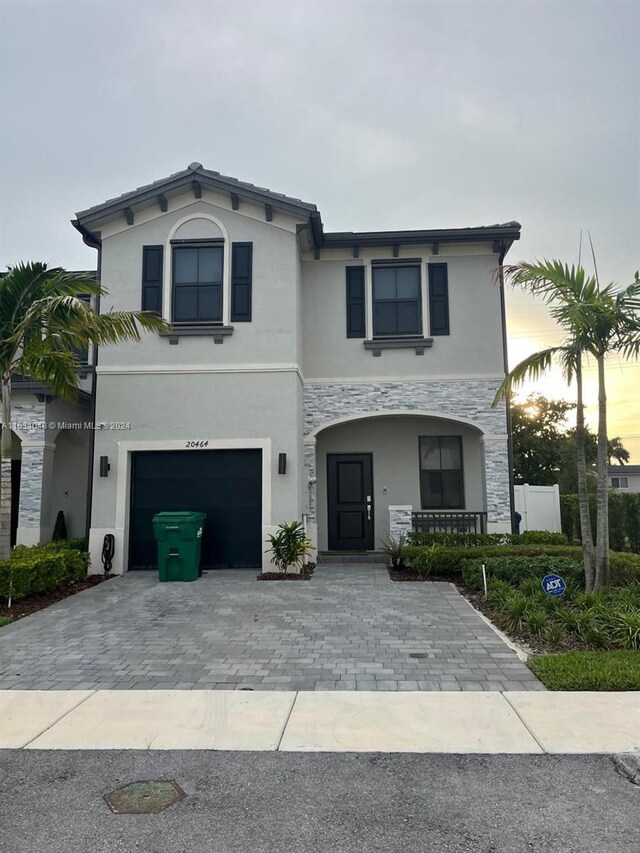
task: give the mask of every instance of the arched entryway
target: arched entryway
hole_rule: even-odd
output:
[[[390,534],[390,507],[406,507],[408,511],[450,514],[474,513],[484,519],[486,511],[485,448],[483,430],[470,422],[433,415],[404,412],[345,418],[319,429],[307,439],[315,467],[315,494],[310,496],[310,508],[314,506],[319,550],[352,551],[376,550]]]

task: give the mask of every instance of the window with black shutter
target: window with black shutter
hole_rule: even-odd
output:
[[[173,247],[173,322],[199,322],[204,321],[221,322],[222,316],[223,247],[219,245],[186,245]]]
[[[430,332],[432,336],[450,335],[447,263],[428,264]]]
[[[346,268],[346,298],[347,332],[347,338],[366,338],[365,305],[365,283],[363,266],[352,266]]]
[[[233,243],[232,247],[231,316],[231,322],[250,322],[252,318],[252,243]]]
[[[141,304],[142,310],[153,312],[162,315],[162,289],[163,267],[163,246],[159,245],[144,246],[143,253],[142,293]]]
[[[372,267],[373,283],[373,329],[374,337],[419,335],[422,331],[420,288],[420,267],[407,265],[395,267],[386,266]]]

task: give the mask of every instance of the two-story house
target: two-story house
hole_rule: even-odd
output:
[[[106,426],[94,432],[90,543],[96,572],[105,533],[115,536],[114,572],[155,566],[152,516],[163,509],[198,509],[207,514],[203,543],[203,567],[269,567],[265,538],[281,522],[301,518],[318,549],[339,552],[375,550],[383,538],[413,524],[436,528],[510,530],[512,517],[507,413],[504,405],[491,408],[495,392],[505,373],[504,293],[492,274],[521,230],[517,222],[476,228],[378,232],[325,232],[317,206],[225,176],[194,163],[183,171],[78,213],[74,225],[99,254],[99,277],[108,294],[100,310],[153,310],[171,322],[171,331],[100,351],[96,365],[95,419]]]

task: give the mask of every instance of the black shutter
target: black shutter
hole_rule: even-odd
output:
[[[142,310],[150,311],[162,315],[163,245],[143,246],[143,259],[142,292],[141,304]]]
[[[252,318],[252,243],[232,243],[232,265],[231,270],[232,282],[231,305],[231,322],[250,322]]]
[[[365,293],[364,266],[352,266],[346,268],[346,300],[347,322],[347,338],[366,338],[365,310]]]
[[[448,276],[446,263],[429,263],[428,267],[429,291],[430,335],[450,335],[449,317]]]

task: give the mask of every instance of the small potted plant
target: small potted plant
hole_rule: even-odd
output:
[[[271,561],[283,575],[290,574],[289,569],[295,569],[294,575],[299,575],[303,571],[307,555],[313,549],[313,544],[307,537],[302,523],[298,521],[280,524],[276,533],[269,536],[268,541],[272,547],[266,551],[271,555]]]

